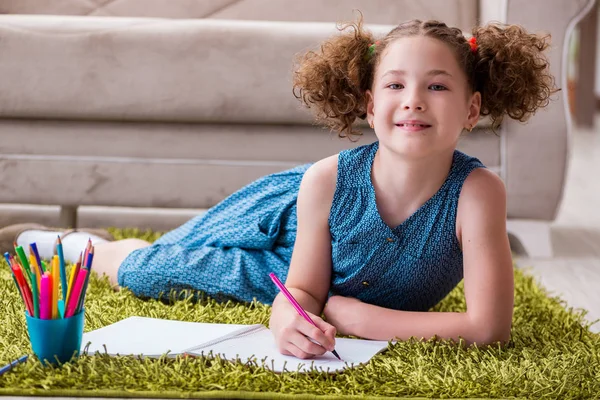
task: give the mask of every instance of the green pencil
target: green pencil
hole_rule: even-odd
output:
[[[29,279],[29,283],[32,287],[33,285],[38,283],[34,280],[32,280],[32,273],[26,256],[22,247],[23,246],[15,246],[15,250],[18,256],[25,271],[25,278]]]

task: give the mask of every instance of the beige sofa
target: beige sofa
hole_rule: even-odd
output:
[[[577,21],[592,7],[594,0],[439,0],[323,1],[244,0],[240,1],[164,0],[143,1],[1,0],[0,5],[0,149],[0,226],[27,220],[67,226],[131,226],[164,230],[174,227],[259,176],[330,155],[342,149],[372,141],[375,137],[364,124],[366,135],[356,145],[336,138],[312,123],[311,115],[291,94],[292,59],[296,53],[316,47],[322,39],[336,33],[334,21],[353,19],[360,8],[374,33],[383,34],[397,23],[410,18],[439,18],[466,31],[475,23],[493,20],[524,25],[528,30],[552,33],[553,45],[548,55],[559,86],[566,88],[565,74],[567,38]],[[526,125],[507,119],[497,136],[491,133],[485,120],[460,142],[460,149],[479,158],[502,177],[507,185],[509,222],[552,221],[560,205],[567,162],[570,121],[565,102],[566,93],[561,92],[547,109],[539,112]],[[536,252],[549,252],[549,238],[542,238],[543,244]],[[543,227],[536,236],[547,234]]]

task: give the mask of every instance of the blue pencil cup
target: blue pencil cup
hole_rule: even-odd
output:
[[[84,309],[71,317],[63,319],[42,319],[30,317],[27,312],[25,313],[30,341],[33,351],[40,361],[52,364],[63,363],[70,361],[73,356],[78,357],[82,339],[84,324]]]

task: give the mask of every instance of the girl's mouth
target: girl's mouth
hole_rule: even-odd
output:
[[[411,131],[420,131],[428,128],[432,126],[431,125],[421,124],[415,124],[403,123],[401,124],[396,124],[396,126],[404,130]]]

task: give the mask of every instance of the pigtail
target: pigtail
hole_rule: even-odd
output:
[[[478,46],[475,51],[475,65],[473,69],[475,90],[480,92],[482,96],[481,116],[491,115],[493,130],[498,128],[505,114],[514,119],[524,122],[539,108],[547,106],[551,95],[557,91],[554,84],[554,79],[549,70],[549,63],[543,52],[549,45],[549,35],[541,36],[527,33],[523,28],[517,25],[503,26],[496,24],[491,24],[486,26],[473,28],[472,34]]]
[[[344,32],[329,39],[322,44],[319,51],[310,51],[300,56],[294,74],[293,90],[294,96],[302,101],[308,108],[312,108],[318,122],[337,132],[340,137],[349,137],[362,134],[358,131],[353,130],[352,126],[356,119],[366,117],[366,100],[365,93],[370,87],[375,63],[374,48],[370,48],[374,41],[373,35],[363,29],[362,15],[358,21],[338,25],[338,30]]]

